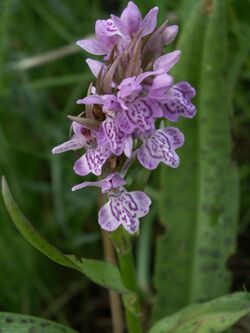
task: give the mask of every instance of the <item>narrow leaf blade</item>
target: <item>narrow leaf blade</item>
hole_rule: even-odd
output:
[[[0,326],[1,332],[6,333],[77,333],[76,331],[66,326],[59,324],[55,322],[36,317],[32,316],[12,313],[4,312],[0,312]]]
[[[41,252],[52,260],[59,264],[76,270],[84,274],[94,282],[106,288],[114,290],[123,293],[128,293],[129,291],[123,284],[118,268],[108,263],[98,260],[84,259],[86,258],[79,259],[72,255],[67,255],[63,253],[58,249],[52,245],[40,235],[19,209],[12,196],[5,177],[2,177],[2,191],[5,204],[8,211],[15,225],[24,238],[39,251]]]
[[[147,333],[207,333],[211,332],[216,333],[221,332],[230,327],[238,320],[245,315],[250,312],[250,300],[249,295],[242,293],[234,293],[236,294],[227,295],[205,303],[189,306],[173,315],[165,318],[156,323]]]

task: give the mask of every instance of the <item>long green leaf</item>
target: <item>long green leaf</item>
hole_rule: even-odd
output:
[[[79,271],[84,274],[94,282],[104,287],[121,292],[129,292],[124,286],[118,269],[113,265],[98,260],[84,259],[79,259],[71,255],[66,255],[52,245],[40,235],[19,209],[12,196],[5,177],[2,177],[2,191],[5,204],[10,215],[14,223],[19,231],[26,240],[38,250],[57,263],[64,266],[72,268]]]
[[[55,322],[36,317],[27,315],[17,314],[4,312],[0,312],[0,332],[3,333],[77,333],[76,331],[66,326],[59,324]]]
[[[158,292],[154,309],[154,320],[161,318],[164,314],[170,314],[189,304],[212,299],[228,292],[230,284],[230,275],[226,267],[227,260],[233,253],[235,248],[236,228],[238,204],[238,186],[237,171],[230,160],[230,131],[229,120],[231,104],[229,94],[226,87],[227,81],[225,76],[227,47],[226,42],[227,36],[224,1],[218,0],[208,2],[201,0],[194,9],[184,28],[179,44],[183,58],[173,74],[177,80],[187,79],[196,87],[198,95],[198,113],[195,120],[182,120],[180,126],[186,137],[186,142],[180,153],[181,165],[178,170],[162,169],[162,183],[163,189],[160,200],[160,206],[161,220],[167,228],[167,234],[158,240],[156,259],[155,286]]]
[[[224,1],[214,0],[211,7],[211,14],[205,37],[202,64],[199,107],[200,112],[199,121],[199,185],[197,217],[193,241],[193,255],[190,274],[191,282],[189,293],[191,303],[201,299],[208,300],[223,294],[229,291],[231,280],[231,276],[226,267],[229,256],[234,253],[236,243],[238,200],[238,182],[237,171],[231,160],[230,116],[231,109],[227,78],[225,74],[226,69],[227,37],[226,15]]]
[[[186,119],[179,121],[178,126],[185,135],[186,139],[184,147],[178,151],[181,161],[180,168],[173,170],[164,166],[161,169],[161,183],[162,189],[159,196],[159,208],[161,223],[167,228],[167,232],[157,240],[155,272],[154,273],[154,283],[157,293],[153,309],[153,321],[157,320],[168,314],[172,313],[189,304],[188,293],[190,257],[191,257],[192,237],[196,216],[197,180],[198,166],[197,162],[198,148],[198,116],[191,120]],[[200,1],[192,10],[182,30],[177,46],[182,52],[181,60],[176,66],[172,73],[176,82],[184,80],[188,81],[197,89],[200,77],[200,72],[202,51],[202,47],[207,20],[207,15],[204,9],[204,1]]]
[[[237,293],[221,297],[206,303],[188,306],[188,307],[171,316],[164,318],[153,326],[148,333],[219,333],[230,327],[238,320],[246,314],[250,312],[250,298],[244,293]]]

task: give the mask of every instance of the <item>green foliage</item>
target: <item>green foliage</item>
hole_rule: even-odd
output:
[[[0,312],[0,325],[1,333],[77,333],[76,331],[70,328],[60,324],[47,320],[32,316],[4,312]]]
[[[183,148],[178,151],[181,160],[181,164],[177,170],[172,170],[164,166],[161,170],[161,194],[159,198],[159,206],[160,218],[163,225],[167,227],[167,232],[157,240],[155,269],[154,278],[154,284],[157,290],[157,295],[154,306],[153,313],[154,321],[181,308],[189,304],[188,297],[189,274],[192,245],[193,226],[196,218],[197,179],[198,169],[197,161],[198,151],[197,143],[198,141],[198,121],[197,117],[190,121],[186,119],[180,122],[180,128],[188,139]],[[197,88],[200,77],[201,59],[202,50],[201,47],[204,37],[205,30],[207,22],[207,15],[204,13],[201,1],[193,10],[188,18],[180,36],[177,46],[182,52],[182,56],[180,61],[173,72],[176,82],[183,80],[190,81],[193,86]]]
[[[217,333],[222,332],[234,324],[238,320],[246,314],[250,312],[250,300],[248,295],[244,293],[236,293],[230,295],[224,296],[202,304],[189,306],[169,317],[162,319],[151,328],[148,333]]]
[[[182,163],[178,170],[161,169],[162,190],[160,200],[160,217],[162,222],[168,229],[167,233],[158,240],[156,257],[155,280],[155,286],[158,292],[154,309],[154,320],[161,318],[164,314],[170,314],[186,305],[215,298],[229,292],[231,277],[226,267],[229,256],[233,254],[235,249],[238,207],[238,181],[237,172],[231,161],[230,130],[229,120],[231,108],[227,78],[225,74],[226,66],[227,38],[226,15],[223,1],[217,0],[208,2],[201,0],[193,9],[181,35],[178,46],[183,52],[183,58],[173,74],[177,81],[187,79],[196,87],[198,93],[196,101],[198,112],[196,119],[189,122],[186,118],[182,121],[181,128],[188,139],[180,154]]]
[[[10,215],[17,228],[25,239],[38,250],[57,263],[61,265],[75,269],[86,275],[94,282],[102,286],[121,292],[127,292],[128,290],[124,286],[118,269],[110,264],[98,260],[82,259],[78,259],[74,256],[64,254],[59,250],[43,238],[41,236],[21,212],[17,206],[10,192],[6,179],[3,176],[2,181],[2,191],[5,204]]]

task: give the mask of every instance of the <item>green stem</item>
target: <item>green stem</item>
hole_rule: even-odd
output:
[[[118,230],[113,233],[112,238],[114,245],[116,249],[118,258],[121,275],[125,286],[133,292],[127,295],[127,294],[123,296],[123,303],[125,308],[126,314],[126,319],[128,331],[130,333],[141,333],[143,332],[141,320],[141,311],[140,307],[138,291],[136,278],[134,261],[131,244],[129,236],[124,233],[123,229],[119,228]]]

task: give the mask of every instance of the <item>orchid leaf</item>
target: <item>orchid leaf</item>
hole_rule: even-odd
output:
[[[15,225],[23,237],[40,252],[41,252],[52,260],[61,265],[72,268],[84,274],[94,282],[104,287],[115,290],[122,293],[128,292],[123,283],[118,268],[108,263],[99,260],[83,259],[78,259],[72,255],[66,255],[42,237],[22,213],[19,209],[12,196],[5,177],[2,177],[2,191],[5,204],[8,211]]]
[[[180,128],[188,139],[180,152],[181,163],[179,169],[162,168],[161,178],[162,190],[159,200],[160,219],[163,225],[169,231],[157,240],[156,263],[154,283],[157,292],[156,301],[153,310],[153,321],[162,318],[164,314],[171,314],[190,304],[207,301],[220,296],[229,292],[231,280],[231,274],[227,268],[228,258],[235,252],[238,205],[239,200],[237,170],[231,161],[230,94],[227,88],[228,82],[226,74],[227,31],[226,16],[224,1],[218,0],[209,1],[201,0],[195,6],[186,22],[178,46],[183,56],[172,73],[177,81],[188,80],[197,89],[197,116],[191,121],[184,119],[180,122]]]
[[[148,333],[213,333],[219,333],[230,327],[243,316],[250,312],[250,297],[245,293],[234,293],[236,294],[227,295],[202,304],[191,305],[176,313],[159,321],[150,329]]]
[[[180,309],[189,304],[188,293],[190,263],[192,256],[192,245],[193,226],[195,222],[196,214],[197,183],[198,165],[197,161],[198,151],[198,118],[200,110],[198,108],[198,113],[195,118],[190,121],[188,119],[184,119],[179,122],[178,126],[187,138],[183,148],[178,151],[181,162],[178,169],[166,168],[164,165],[161,169],[161,183],[162,189],[159,195],[159,212],[161,223],[168,231],[159,238],[156,243],[156,258],[154,278],[154,287],[158,290],[153,308],[153,322]],[[192,84],[199,92],[197,88],[199,81],[203,41],[208,18],[203,9],[203,1],[201,0],[192,10],[189,15],[183,28],[177,44],[177,49],[181,50],[182,55],[180,60],[172,72],[176,82],[186,80]]]
[[[76,331],[66,326],[59,324],[55,322],[36,317],[27,315],[19,314],[4,312],[0,312],[0,332],[3,333],[77,333]]]

